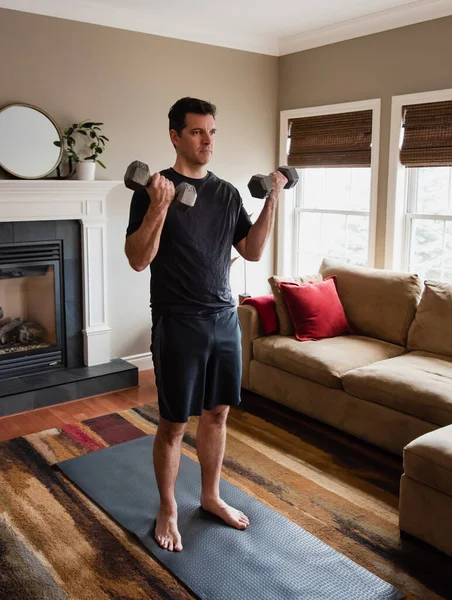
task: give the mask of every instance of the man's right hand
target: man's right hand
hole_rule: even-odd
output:
[[[175,195],[175,188],[173,182],[156,172],[152,177],[151,184],[145,188],[150,198],[151,202],[149,208],[153,211],[157,211],[161,210],[166,211],[173,200]]]

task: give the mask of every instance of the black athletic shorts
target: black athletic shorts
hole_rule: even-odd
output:
[[[206,315],[191,315],[165,314],[154,318],[152,330],[152,351],[158,395],[160,416],[170,421],[180,423],[187,422],[190,416],[200,416],[203,410],[211,410],[220,405],[239,405],[240,395],[242,364],[241,353],[241,329],[236,308],[229,308],[220,312]]]

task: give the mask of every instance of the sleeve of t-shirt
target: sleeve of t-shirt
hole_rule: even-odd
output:
[[[235,231],[233,239],[233,245],[235,245],[239,242],[246,237],[252,225],[252,222],[248,214],[244,208],[242,202],[240,202],[240,209]]]
[[[150,199],[148,194],[145,189],[134,192],[130,205],[129,222],[126,232],[126,237],[136,232],[140,228],[150,203]]]

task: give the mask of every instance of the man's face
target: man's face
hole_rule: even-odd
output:
[[[180,136],[173,130],[170,131],[171,139],[176,148],[177,154],[182,157],[189,163],[195,165],[204,165],[208,163],[212,155],[214,147],[214,140],[216,131],[214,118],[210,115],[200,115],[192,113],[187,113],[185,121],[186,126],[182,131]]]

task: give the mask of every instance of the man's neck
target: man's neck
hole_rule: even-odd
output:
[[[207,174],[207,167],[204,165],[192,165],[188,164],[179,157],[178,157],[173,167],[175,171],[184,176],[195,179],[203,179]]]

